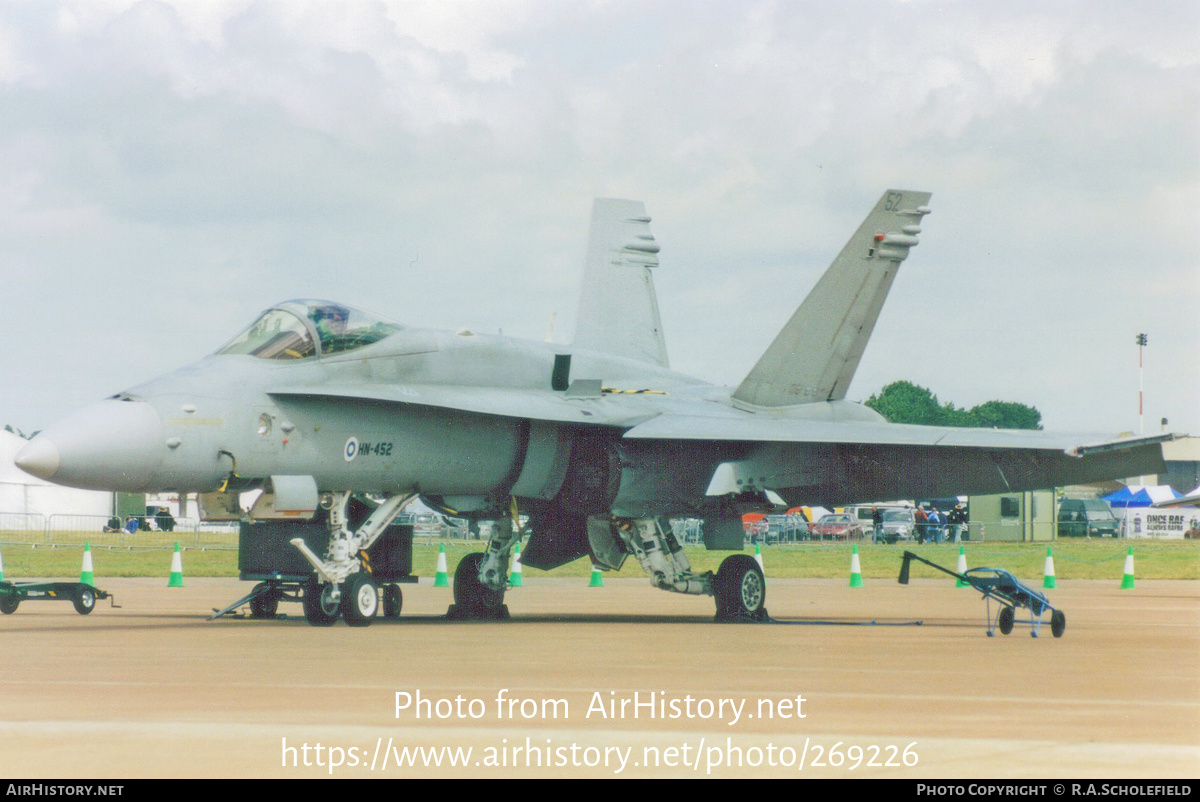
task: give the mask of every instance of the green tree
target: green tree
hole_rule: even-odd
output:
[[[884,387],[879,394],[870,396],[864,404],[880,413],[890,422],[929,425],[945,425],[945,414],[936,397],[930,390],[907,381],[896,381]]]
[[[1035,408],[1015,402],[989,401],[969,409],[962,409],[949,402],[941,404],[931,390],[906,381],[897,381],[886,386],[877,394],[871,395],[864,404],[880,413],[890,422],[942,426],[1020,429],[1041,429],[1041,414]]]
[[[973,426],[1012,429],[1041,429],[1041,414],[1036,408],[1015,402],[997,401],[988,401],[971,409],[969,414],[976,420]]]

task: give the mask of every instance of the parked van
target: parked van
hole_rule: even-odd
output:
[[[1120,537],[1120,521],[1115,515],[1107,502],[1096,499],[1064,499],[1060,504],[1058,512],[1058,537]]]

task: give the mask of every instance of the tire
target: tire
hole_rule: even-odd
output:
[[[331,599],[332,586],[320,583],[315,576],[305,584],[302,601],[306,619],[311,626],[329,626],[335,623],[340,615],[340,605]]]
[[[276,591],[271,591],[259,594],[252,598],[249,604],[252,619],[270,619],[276,616],[278,607],[279,597]],[[267,587],[265,583],[261,583],[255,588],[256,592],[263,588]]]
[[[1061,637],[1065,629],[1065,615],[1062,611],[1056,610],[1052,613],[1050,624],[1053,637],[1057,638]]]
[[[456,617],[465,618],[502,618],[504,591],[488,588],[479,581],[479,569],[485,557],[483,552],[472,552],[462,558],[455,570],[453,589]]]
[[[14,613],[18,608],[20,601],[16,596],[4,596],[0,598],[0,613],[7,615]]]
[[[382,605],[384,618],[398,618],[400,617],[403,604],[403,600],[401,588],[395,584],[384,585],[382,592]]]
[[[361,571],[350,576],[343,584],[341,603],[342,615],[348,626],[364,627],[369,625],[379,609],[379,597],[378,588],[370,575]]]
[[[76,592],[73,602],[75,610],[82,615],[87,615],[95,608],[96,600],[96,593],[89,587],[81,587]]]
[[[999,630],[1002,634],[1007,635],[1011,633],[1014,627],[1015,613],[1012,607],[1004,606],[1000,612],[998,618],[998,626]]]
[[[765,578],[756,560],[748,555],[738,554],[726,558],[721,564],[714,581],[714,592],[716,599],[718,620],[762,620],[765,616]]]

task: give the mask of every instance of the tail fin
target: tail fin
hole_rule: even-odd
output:
[[[844,399],[899,265],[917,242],[917,235],[931,195],[924,192],[888,190],[732,396],[747,404],[770,407]]]
[[[668,363],[664,337],[650,268],[656,267],[659,247],[650,231],[648,218],[643,202],[617,199],[596,199],[593,208],[591,231],[578,311],[574,344],[578,348],[598,351],[667,367]]]

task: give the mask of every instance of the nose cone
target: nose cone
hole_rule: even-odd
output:
[[[15,464],[25,472],[47,481],[51,480],[59,468],[60,460],[58,450],[54,444],[47,439],[39,436],[24,446],[14,459]]]
[[[156,410],[147,402],[109,400],[89,407],[45,429],[16,455],[15,464],[23,470],[37,477],[63,485],[101,490],[140,491],[152,489],[150,485],[162,462],[166,449],[162,420]]]

